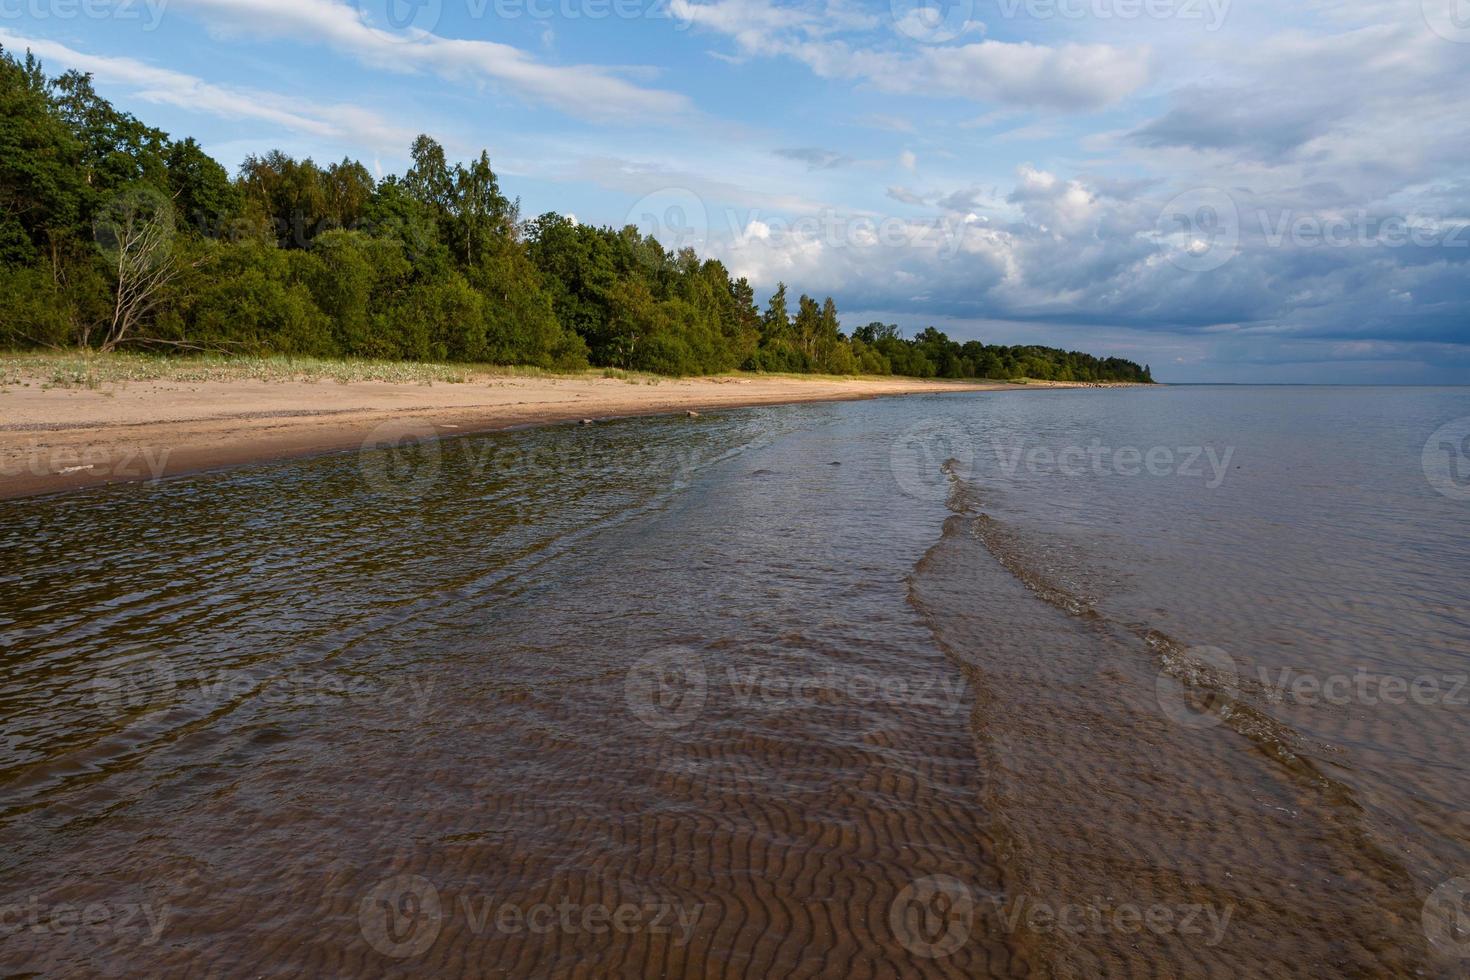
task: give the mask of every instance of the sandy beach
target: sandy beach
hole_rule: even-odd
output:
[[[0,499],[55,492],[109,483],[146,480],[253,462],[359,448],[365,444],[391,442],[401,434],[447,436],[536,424],[826,400],[845,400],[927,392],[1039,388],[1066,385],[946,382],[901,378],[844,379],[749,376],[657,380],[593,376],[529,377],[482,375],[457,383],[395,383],[382,381],[158,380],[125,381],[93,387],[62,387],[15,381],[0,389]]]

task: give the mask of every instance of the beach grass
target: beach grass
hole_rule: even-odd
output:
[[[335,381],[345,383],[377,381],[404,384],[461,384],[530,377],[613,377],[634,384],[657,384],[660,377],[642,372],[605,369],[563,373],[530,366],[460,363],[441,363],[300,357],[205,354],[177,356],[79,351],[75,352],[0,353],[0,388],[23,386],[50,388],[100,388],[118,384],[154,381],[184,383],[250,380],[266,382]]]
[[[240,381],[275,382],[384,382],[402,384],[446,384],[493,383],[515,378],[598,378],[616,380],[632,385],[656,385],[673,379],[647,372],[608,367],[569,372],[557,372],[533,366],[393,361],[358,359],[214,354],[164,355],[123,352],[68,351],[62,352],[0,352],[0,390],[17,387],[97,389],[125,383],[148,382],[190,383]],[[864,376],[734,371],[713,377],[733,380],[765,378],[825,382],[855,381]],[[972,379],[952,381],[960,387]],[[1026,384],[1026,379],[1011,379],[1011,383]],[[947,379],[929,379],[943,385]]]

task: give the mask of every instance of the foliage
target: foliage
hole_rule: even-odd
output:
[[[449,162],[442,146],[426,135],[414,140],[408,173],[379,180],[352,159],[321,165],[273,150],[245,160],[234,179],[192,139],[174,140],[100,98],[87,75],[72,71],[50,80],[30,54],[22,61],[0,49],[0,348],[183,349],[267,357],[275,355],[518,364],[563,371],[595,366],[673,375],[749,371],[903,374],[925,377],[1026,377],[1054,380],[1149,380],[1147,370],[1127,361],[1036,347],[1012,348],[953,342],[932,327],[906,341],[892,325],[871,324],[845,336],[832,298],[790,297],[782,283],[762,310],[749,283],[689,249],[673,252],[634,228],[591,227],[552,212],[522,223],[518,201],[507,198],[485,152],[466,164]]]

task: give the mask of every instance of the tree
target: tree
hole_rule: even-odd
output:
[[[452,231],[451,238],[459,258],[465,267],[476,265],[495,238],[514,238],[516,222],[511,204],[499,190],[498,181],[490,165],[488,155],[484,151],[468,168],[456,167],[452,174],[452,193],[448,219]]]
[[[793,326],[796,342],[808,361],[815,360],[818,338],[821,331],[821,312],[815,300],[804,294],[799,297],[797,314]]]
[[[1148,380],[1149,371],[1129,361],[1035,347],[1003,348],[953,341],[931,328],[906,341],[895,325],[872,323],[844,337],[835,300],[802,295],[793,314],[782,282],[762,312],[751,283],[691,248],[673,250],[636,227],[595,227],[551,212],[522,225],[517,201],[506,195],[485,151],[465,163],[450,163],[441,144],[424,134],[413,141],[409,171],[378,181],[361,162],[347,159],[322,167],[275,150],[246,158],[234,179],[192,139],[176,140],[107,103],[86,74],[70,72],[50,80],[30,53],[21,62],[0,48],[0,346],[19,347],[159,345],[272,353],[496,361],[576,368],[591,363],[682,374],[733,369],[890,373],[968,377],[977,372],[1063,378]]]
[[[767,310],[762,318],[762,342],[789,341],[792,328],[787,306],[785,282],[781,282],[768,302]]]
[[[112,318],[100,347],[103,352],[115,350],[157,306],[166,287],[179,275],[180,269],[173,250],[174,216],[170,202],[157,190],[147,185],[139,185],[119,194],[100,212],[96,226],[97,241],[113,277],[115,294]],[[81,343],[89,342],[85,333]]]
[[[157,186],[165,185],[167,136],[162,131],[145,125],[132,115],[118,111],[95,91],[90,74],[70,70],[52,82],[55,108],[61,119],[82,144],[81,164],[84,182],[96,192],[104,194],[128,185],[144,182]]]
[[[327,192],[321,172],[311,159],[298,161],[274,149],[262,157],[250,156],[242,163],[240,185],[254,223],[262,227],[282,248],[307,248],[316,234],[329,229]]]
[[[189,228],[208,237],[220,237],[228,232],[227,224],[240,210],[243,200],[240,191],[231,181],[225,168],[208,156],[194,139],[189,138],[169,146],[166,156],[167,180],[180,228]]]

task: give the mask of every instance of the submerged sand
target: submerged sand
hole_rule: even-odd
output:
[[[932,392],[1068,387],[1060,384],[969,383],[890,378],[841,379],[756,376],[650,380],[590,376],[528,377],[485,375],[461,383],[407,384],[378,381],[132,381],[95,388],[44,387],[37,381],[0,388],[0,498],[55,492],[108,483],[139,481],[252,462],[352,449],[383,439],[385,425],[411,425],[415,434],[455,435],[542,423]]]

